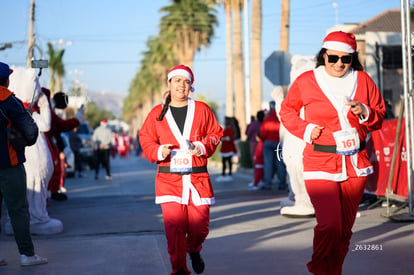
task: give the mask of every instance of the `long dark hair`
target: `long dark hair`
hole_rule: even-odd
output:
[[[168,110],[170,102],[171,102],[171,92],[169,91],[168,95],[165,99],[165,103],[164,103],[162,111],[160,115],[157,119],[158,121],[162,121],[163,119],[163,118]]]
[[[355,52],[350,55],[352,55],[352,59],[351,68],[358,71],[363,71],[363,67],[359,60],[358,56],[358,52]],[[324,54],[325,54],[327,49],[323,48],[322,48],[316,56],[317,63],[316,64],[316,68],[322,65],[326,65],[325,64]]]

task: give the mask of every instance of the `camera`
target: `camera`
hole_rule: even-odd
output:
[[[48,60],[43,60],[39,59],[41,60],[32,60],[31,63],[31,67],[34,68],[48,68]]]

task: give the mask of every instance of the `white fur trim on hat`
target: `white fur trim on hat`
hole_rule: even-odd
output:
[[[183,69],[177,69],[175,70],[174,70],[169,73],[168,74],[168,81],[173,77],[178,75],[183,76],[190,80],[191,83],[192,81],[192,80],[191,76],[189,72]]]
[[[327,41],[323,43],[322,48],[339,51],[349,53],[354,53],[355,51],[351,46],[345,43],[336,41]]]

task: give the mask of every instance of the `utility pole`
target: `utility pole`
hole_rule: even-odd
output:
[[[35,43],[35,39],[33,30],[35,18],[35,0],[31,0],[30,11],[29,27],[28,42],[28,46],[27,63],[27,67],[31,67],[31,62],[33,58],[34,49]]]
[[[289,39],[290,19],[290,0],[281,0],[281,23],[280,44],[280,51],[284,51],[287,55],[289,52]],[[286,96],[288,90],[288,86],[282,86],[283,90],[284,96]]]
[[[289,50],[289,31],[290,25],[289,27],[290,17],[290,0],[281,0],[281,23],[280,44],[280,51],[284,51],[288,52]]]

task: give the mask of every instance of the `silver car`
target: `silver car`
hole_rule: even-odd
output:
[[[87,122],[85,122],[80,124],[77,128],[77,133],[79,137],[80,137],[82,141],[82,145],[80,149],[80,153],[82,161],[86,163],[89,167],[91,169],[93,169],[94,165],[94,157],[93,142],[92,138],[93,130]]]

